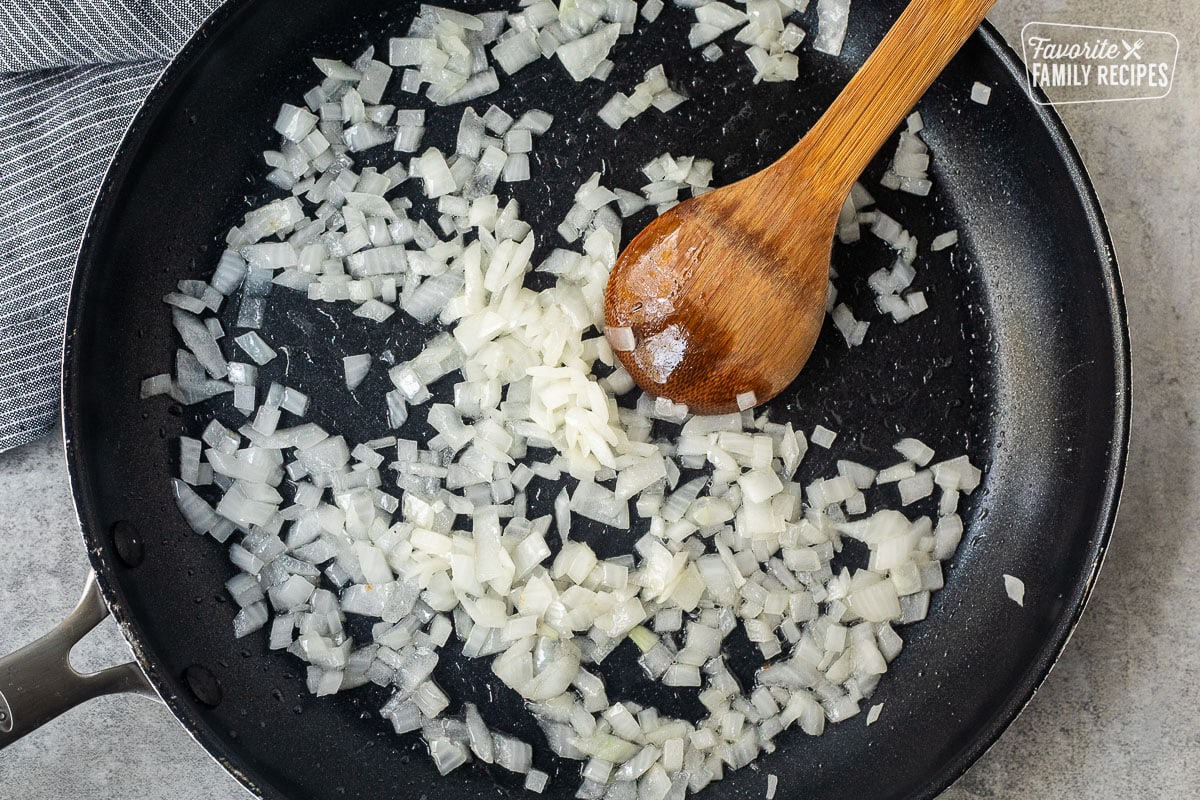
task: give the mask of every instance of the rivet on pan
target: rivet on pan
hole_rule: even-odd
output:
[[[138,529],[129,521],[119,520],[110,527],[110,534],[119,560],[126,566],[132,568],[138,567],[144,561],[144,541]]]
[[[212,672],[205,667],[197,664],[193,664],[185,669],[183,675],[185,681],[197,701],[203,705],[214,708],[220,704],[223,698],[223,691],[219,682]]]

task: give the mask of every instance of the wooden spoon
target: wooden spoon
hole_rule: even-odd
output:
[[[646,392],[686,404],[693,413],[723,413],[765,402],[784,390],[798,374],[810,354],[824,321],[831,250],[838,215],[854,181],[994,4],[995,0],[913,0],[854,78],[800,142],[770,167],[731,185],[681,203],[649,224],[621,254],[607,284],[605,310],[608,338],[631,376]]]

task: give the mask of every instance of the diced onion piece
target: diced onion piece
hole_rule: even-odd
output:
[[[548,784],[549,778],[549,774],[536,769],[531,769],[526,775],[524,783],[524,788],[529,791],[536,793],[542,793]]]
[[[249,331],[234,340],[253,361],[260,366],[269,362],[277,356],[276,351],[268,345],[256,331]]]
[[[928,470],[923,470],[911,476],[898,480],[897,487],[900,493],[902,505],[908,505],[932,494],[934,487],[934,481],[933,474]]]
[[[850,0],[817,0],[818,31],[813,43],[813,48],[818,51],[836,56],[840,54],[847,28]]]
[[[620,31],[620,25],[616,23],[602,26],[592,33],[561,45],[556,49],[555,54],[571,76],[577,81],[582,81],[589,77],[607,57],[611,49],[616,42]]]
[[[824,448],[831,448],[837,436],[837,433],[821,425],[817,425],[809,438],[812,443]]]
[[[939,234],[931,241],[930,248],[933,252],[948,248],[958,242],[958,231],[955,229]]]
[[[346,387],[351,390],[357,389],[368,373],[370,368],[372,359],[368,353],[343,357],[343,365]]]
[[[1020,579],[1008,574],[1004,574],[1003,579],[1006,593],[1014,602],[1023,607],[1024,603],[1025,587],[1024,582]]]
[[[906,438],[900,440],[894,445],[894,449],[902,455],[909,461],[915,462],[919,466],[926,466],[932,459],[935,454],[934,450],[919,440],[914,438]]]
[[[428,742],[430,754],[434,763],[440,774],[445,775],[466,763],[469,759],[467,749],[463,744],[442,738],[437,738]]]

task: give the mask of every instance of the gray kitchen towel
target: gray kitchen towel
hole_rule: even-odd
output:
[[[84,226],[101,179],[127,125],[164,66],[202,22],[220,4],[220,0],[6,0],[0,4],[0,451],[32,441],[52,429],[59,405],[60,350],[69,284]]]

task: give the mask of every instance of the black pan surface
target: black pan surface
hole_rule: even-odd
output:
[[[783,798],[929,798],[947,786],[999,736],[1048,672],[1083,609],[1110,534],[1124,463],[1129,403],[1128,347],[1117,271],[1099,209],[1077,155],[1053,112],[1032,102],[1013,51],[985,24],[921,102],[936,189],[930,200],[874,189],[881,209],[900,219],[924,242],[952,227],[961,233],[958,247],[919,257],[917,284],[930,299],[931,311],[899,327],[877,318],[863,347],[850,351],[828,325],[806,370],[769,408],[773,418],[810,431],[818,422],[841,432],[833,453],[814,448],[802,474],[829,474],[837,456],[885,467],[897,460],[889,446],[902,435],[918,435],[947,457],[965,452],[987,468],[983,485],[963,506],[968,532],[925,621],[901,630],[908,644],[870,702],[885,704],[880,720],[868,729],[861,715],[815,739],[793,730],[779,737],[779,750],[705,791],[707,797],[758,797],[774,772]],[[235,0],[218,12],[171,66],[132,126],[104,184],[82,252],[72,294],[64,368],[64,415],[72,480],[83,531],[105,595],[151,680],[196,739],[253,791],[269,798],[512,796],[522,791],[513,775],[474,764],[440,780],[415,736],[397,737],[375,713],[384,696],[373,686],[322,700],[306,695],[300,661],[266,650],[266,634],[233,640],[230,624],[236,610],[222,586],[234,572],[219,544],[191,533],[172,504],[167,477],[177,468],[175,436],[198,433],[205,414],[239,420],[226,403],[197,410],[137,399],[140,379],[168,369],[176,345],[162,298],[180,278],[210,275],[225,232],[263,193],[261,151],[275,145],[270,126],[281,101],[294,101],[317,80],[310,55],[348,58],[405,30],[417,6],[408,2]],[[843,58],[832,58],[801,47],[801,81],[753,86],[739,44],[712,65],[684,46],[690,13],[669,6],[648,35],[619,42],[613,81],[575,84],[554,63],[529,67],[489,99],[515,114],[536,106],[556,114],[555,127],[535,145],[535,180],[513,189],[546,249],[578,183],[602,168],[607,186],[640,187],[639,166],[664,150],[715,159],[718,183],[733,181],[771,162],[805,132],[902,10],[899,0],[856,1]],[[270,304],[265,335],[288,348],[267,372],[313,395],[310,418],[357,441],[382,433],[382,369],[352,397],[336,379],[343,353],[392,351],[402,359],[415,353],[429,333],[408,321],[386,326],[358,323],[343,306],[316,311],[278,289]],[[464,664],[448,653],[435,676],[454,698],[478,701],[489,724],[535,743],[535,765],[554,774],[548,796],[571,797],[577,784],[577,764],[549,759],[541,735],[482,663]],[[617,133],[597,123],[594,112],[619,88],[627,90],[658,62],[692,99],[668,116],[651,111]],[[695,692],[651,692],[626,644],[602,666],[612,698],[652,699],[668,712],[696,716]],[[890,260],[881,244],[834,249],[842,296],[862,317],[871,305],[865,276]],[[627,549],[639,533],[584,532],[603,555]],[[436,115],[424,143],[453,148],[452,114]],[[1019,575],[1028,587],[1024,609],[1005,597],[1001,574]],[[545,508],[561,487],[542,483],[530,496],[533,513]],[[976,79],[994,87],[990,106],[967,100]],[[734,661],[747,679],[755,664],[745,645]],[[878,157],[865,176],[877,181],[887,160]],[[649,217],[639,215],[626,225],[626,241]],[[800,23],[815,29],[814,9]]]

